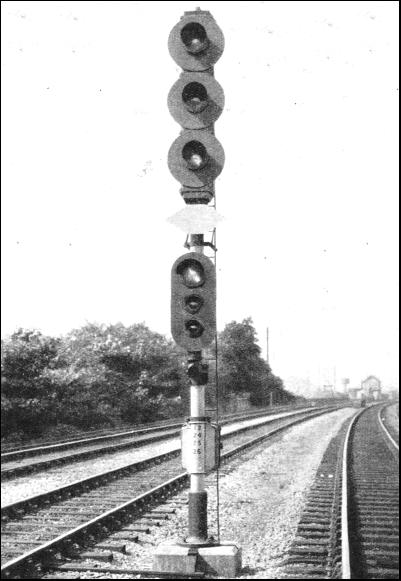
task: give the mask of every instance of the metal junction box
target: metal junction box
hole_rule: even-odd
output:
[[[192,474],[205,474],[216,468],[219,463],[219,449],[220,442],[219,433],[220,431],[217,425],[204,421],[189,420],[182,428],[181,433],[182,467]]]

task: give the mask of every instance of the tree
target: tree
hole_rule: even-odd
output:
[[[90,428],[118,424],[122,422],[139,423],[183,415],[188,412],[189,381],[186,372],[186,357],[182,350],[161,334],[153,332],[143,322],[126,327],[120,323],[109,326],[89,323],[59,338],[48,337],[37,331],[21,329],[2,343],[2,374],[1,378],[2,434],[21,433],[30,437],[39,435],[53,426],[62,427]],[[270,368],[262,358],[252,321],[249,317],[240,323],[232,321],[219,336],[219,382],[224,394],[250,394],[250,401],[255,405],[267,405],[271,390],[284,392],[281,379],[273,375]]]
[[[57,366],[58,340],[41,334],[39,331],[19,329],[8,341],[2,341],[1,366],[2,424],[2,433],[23,431],[33,436],[39,434],[43,428],[42,420],[46,416],[46,421],[51,423],[54,417],[54,394],[49,388],[48,382],[43,378],[43,373],[46,368],[53,368]]]
[[[3,434],[22,432],[29,436],[36,436],[53,425],[75,426],[79,429],[118,424],[122,421],[133,423],[150,421],[183,414],[183,400],[179,396],[186,391],[188,382],[182,362],[182,356],[173,343],[161,335],[153,332],[142,323],[126,327],[120,324],[106,326],[90,323],[81,328],[73,330],[65,336],[56,339],[42,335],[39,331],[20,330],[2,343],[2,404]]]
[[[252,319],[248,318],[239,323],[234,321],[226,325],[225,329],[219,334],[219,368],[220,376],[219,381],[224,393],[234,393],[239,394],[248,393],[255,388],[255,384],[260,378],[261,367],[260,348],[256,343],[256,333],[252,323]]]
[[[186,380],[175,346],[163,336],[153,332],[142,323],[126,327],[119,323],[110,326],[89,324],[68,334],[63,341],[62,356],[67,364],[76,371],[85,369],[89,374],[92,369],[97,379],[94,385],[87,385],[84,381],[80,384],[82,390],[89,389],[96,398],[101,418],[108,417],[110,421],[144,422],[166,417],[166,413],[170,413],[171,403],[170,399],[179,395],[185,384]],[[178,399],[175,410],[181,412]]]
[[[219,382],[223,394],[241,394],[250,393],[250,402],[254,405],[268,405],[270,392],[283,389],[282,380],[273,374],[269,365],[261,358],[261,350],[257,343],[257,334],[251,318],[246,318],[240,324],[234,321],[226,325],[225,329],[219,334],[219,369],[220,375]]]

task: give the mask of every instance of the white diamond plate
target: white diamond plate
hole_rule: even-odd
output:
[[[217,211],[213,207],[202,204],[195,204],[193,205],[188,205],[167,219],[168,222],[174,225],[187,234],[201,234],[212,230],[224,217],[217,213]]]

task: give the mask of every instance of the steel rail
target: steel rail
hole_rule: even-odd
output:
[[[349,531],[350,527],[349,518],[349,510],[350,506],[349,499],[350,473],[348,466],[351,454],[351,446],[350,442],[351,434],[362,414],[370,410],[374,406],[370,406],[363,409],[353,417],[348,428],[343,447],[342,470],[341,510],[341,547],[342,579],[352,579],[351,563],[350,536]],[[381,420],[381,412],[387,407],[379,404],[373,404],[379,406],[377,414],[378,422],[382,429],[384,434],[398,450],[398,446],[391,436]]]
[[[135,508],[143,508],[148,503],[166,494],[169,489],[178,490],[183,483],[188,479],[188,473],[181,473],[180,475],[169,480],[143,494],[112,509],[111,509],[49,541],[6,563],[1,568],[1,572],[2,578],[7,578],[11,575],[13,571],[18,573],[21,567],[30,561],[32,566],[34,558],[42,557],[46,553],[50,553],[50,557],[58,550],[62,551],[66,543],[70,544],[71,542],[78,541],[82,534],[86,536],[98,532],[97,530],[101,525],[118,526],[117,519],[126,520],[127,512]]]
[[[359,411],[352,419],[348,427],[343,446],[342,461],[342,477],[341,500],[341,549],[342,571],[342,579],[351,579],[350,552],[349,530],[348,523],[348,467],[349,445],[351,432],[356,422],[357,418],[369,408],[364,408]]]
[[[5,505],[1,507],[1,519],[12,518],[30,510],[36,509],[54,499],[61,500],[74,492],[77,496],[80,491],[84,493],[92,489],[133,471],[140,471],[152,465],[159,464],[177,456],[181,453],[179,445],[176,449],[164,453],[151,456],[143,460],[138,461],[116,468],[98,473],[83,479],[79,479],[68,484],[58,487],[46,492],[37,494],[19,501]],[[244,433],[253,429],[288,418],[305,413],[312,414],[321,410],[323,408],[312,408],[309,410],[295,411],[286,416],[277,418],[267,418],[266,421],[253,425],[244,426],[230,432],[221,436],[221,440],[225,440],[238,434]]]
[[[161,463],[166,461],[179,455],[181,450],[177,449],[166,453],[152,456],[144,460],[139,461],[110,470],[98,473],[89,477],[71,482],[46,492],[37,494],[32,496],[1,507],[1,519],[9,519],[31,510],[35,510],[53,500],[62,500],[74,492],[77,497],[79,492],[85,493],[92,489],[105,484],[132,471],[140,471],[154,464]]]
[[[134,441],[118,443],[102,448],[82,451],[69,455],[45,460],[41,462],[8,468],[1,469],[1,476],[3,481],[17,476],[21,476],[53,467],[88,459],[88,458],[105,454],[110,454],[130,448],[139,447],[161,440],[169,439],[177,436],[180,431],[176,431],[162,434],[158,436],[151,436],[145,440],[141,441]],[[276,420],[270,417],[275,414],[271,413],[260,413],[235,419],[227,419],[220,423],[223,425],[243,421],[249,421],[266,416],[266,423]],[[312,408],[302,408],[290,411],[284,410],[281,413],[289,415],[294,415],[320,409],[316,407]],[[249,428],[245,427],[244,430],[254,428],[251,424]]]
[[[28,578],[31,573],[41,567],[41,559],[48,565],[55,553],[59,551],[64,552],[74,541],[81,546],[86,546],[88,535],[104,536],[104,526],[112,530],[120,528],[121,524],[131,518],[133,512],[140,514],[145,510],[147,505],[156,500],[164,499],[172,493],[177,491],[185,486],[189,479],[188,473],[184,472],[154,488],[114,508],[109,510],[47,542],[5,563],[1,568],[1,577],[8,579],[16,575],[20,578]],[[221,463],[225,462],[249,448],[256,445],[280,432],[288,429],[297,424],[340,408],[331,408],[322,410],[310,410],[314,411],[283,426],[278,426],[266,434],[238,446],[232,450],[223,454],[221,458]]]
[[[46,453],[61,450],[66,450],[87,445],[94,444],[121,438],[140,435],[149,433],[150,434],[157,431],[164,431],[176,428],[180,428],[182,424],[177,422],[168,425],[136,429],[125,432],[87,438],[82,438],[77,440],[73,440],[23,449],[19,449],[5,452],[1,454],[1,461],[11,461],[27,457],[38,455],[38,456]]]
[[[155,442],[176,437],[180,433],[180,429],[169,428],[166,434],[167,429],[158,435],[151,435],[147,438],[142,440],[135,440],[127,442],[122,442],[109,445],[104,447],[81,451],[64,456],[53,458],[30,464],[8,468],[1,469],[1,477],[3,481],[18,476],[22,476],[36,472],[42,471],[57,466],[64,464],[73,463],[94,457],[109,454],[117,453],[126,449],[142,447]]]
[[[35,452],[44,447],[61,445],[60,446],[71,444],[78,443],[82,440],[86,440],[107,438],[127,433],[146,431],[153,428],[158,429],[166,428],[172,425],[177,424],[184,419],[179,417],[167,420],[162,420],[158,422],[152,422],[145,424],[138,424],[134,427],[122,426],[116,428],[82,431],[73,436],[61,438],[54,438],[50,440],[36,441],[35,443],[15,445],[5,443],[3,447],[5,451],[1,454],[32,452],[31,451]]]
[[[45,444],[33,447],[22,448],[9,450],[1,454],[1,461],[10,461],[20,458],[43,454],[49,452],[68,449],[122,438],[150,433],[158,431],[163,431],[176,428],[180,428],[185,420],[183,417],[182,419],[154,426],[133,428],[132,430],[123,431],[95,436]],[[272,414],[286,409],[290,406],[279,406],[273,409],[267,408],[260,410],[255,410],[250,413],[240,412],[225,415],[220,423],[223,424],[238,420],[242,418],[246,419],[266,414]],[[296,406],[291,406],[291,409],[297,409]]]
[[[390,433],[386,425],[385,425],[381,414],[388,406],[393,404],[389,404],[385,406],[384,406],[380,409],[378,413],[378,417],[379,423],[385,435],[397,451],[399,451],[399,445],[394,439]]]

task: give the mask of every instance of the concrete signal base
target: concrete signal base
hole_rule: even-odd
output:
[[[157,549],[154,556],[153,565],[153,569],[156,571],[172,573],[181,573],[188,574],[201,572],[209,575],[230,578],[235,578],[240,572],[242,564],[242,560],[241,549],[234,544],[229,542],[224,542],[215,545],[195,546],[171,541],[162,544]]]

